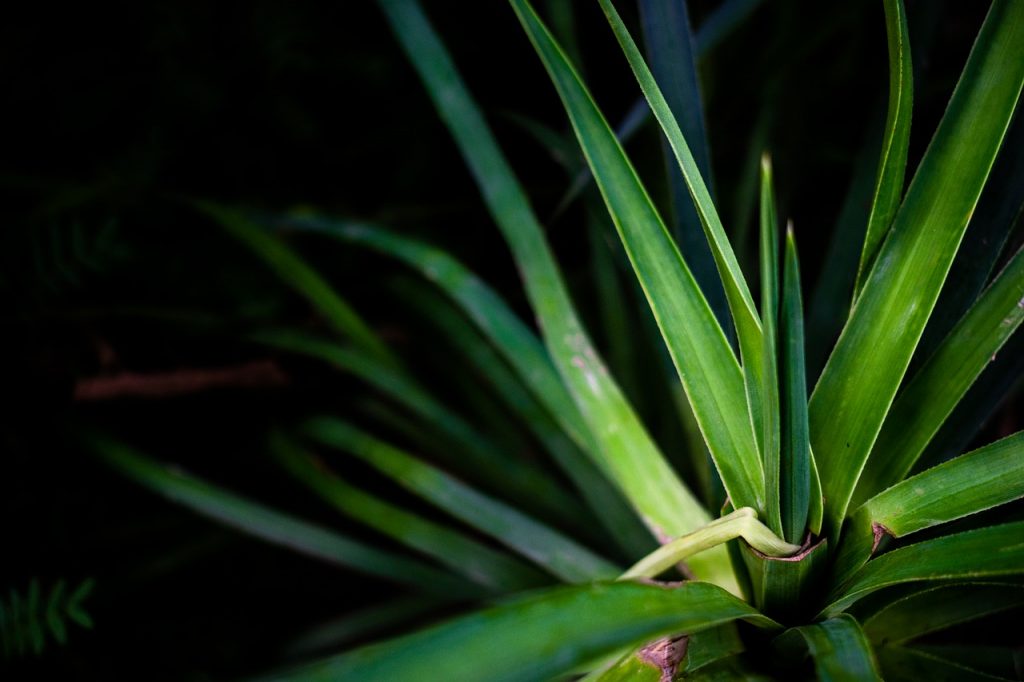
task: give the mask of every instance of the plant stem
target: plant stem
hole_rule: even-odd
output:
[[[619,579],[653,578],[679,562],[701,552],[741,537],[751,546],[767,556],[782,557],[795,554],[801,546],[788,543],[781,539],[757,519],[757,513],[753,508],[743,507],[691,533],[679,537],[656,550],[642,559],[625,572]]]

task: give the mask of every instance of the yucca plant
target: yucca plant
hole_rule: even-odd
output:
[[[289,670],[280,678],[413,680],[538,679],[796,679],[814,670],[821,679],[987,679],[1021,674],[1011,648],[978,649],[921,637],[1023,605],[1024,523],[1007,514],[974,515],[1024,497],[1024,434],[1017,433],[955,458],[1002,395],[969,392],[1008,341],[1012,344],[1024,313],[1024,255],[1003,253],[1022,199],[1019,168],[980,221],[976,208],[1011,123],[1024,80],[1024,0],[994,0],[946,112],[905,190],[913,86],[907,22],[902,0],[884,0],[890,63],[889,105],[868,214],[859,242],[841,242],[849,267],[844,297],[829,300],[845,322],[809,394],[796,225],[780,236],[769,157],[761,160],[759,306],[709,192],[692,42],[683,2],[641,0],[650,67],[610,0],[598,0],[667,142],[677,198],[669,228],[566,53],[526,0],[509,1],[552,80],[679,381],[660,409],[677,419],[675,450],[690,447],[688,485],[669,462],[590,340],[533,208],[454,65],[416,0],[379,0],[381,8],[451,133],[515,259],[538,328],[525,324],[495,290],[445,251],[374,224],[302,214],[267,217],[204,202],[196,206],[261,257],[331,323],[341,342],[290,328],[257,331],[252,341],[323,360],[373,387],[386,402],[362,401],[358,417],[321,416],[274,431],[269,446],[286,471],[345,514],[418,553],[418,557],[383,549],[253,502],[161,465],[108,438],[92,436],[96,449],[115,467],[167,496],[255,535],[404,586],[410,595],[351,616],[339,629],[366,633],[455,608],[475,610],[423,630]],[[495,419],[472,422],[447,406],[336,290],[284,243],[280,231],[314,232],[398,260],[428,281],[399,289],[405,304],[421,312],[457,350],[450,373],[477,372],[494,390],[479,400],[502,406]],[[616,257],[601,250],[600,217],[590,211],[604,310],[612,328],[632,290],[616,290]],[[512,423],[541,445],[573,487],[490,431]],[[627,365],[647,332],[642,321],[620,326],[609,341],[617,370]],[[421,513],[347,471],[379,473],[433,509]],[[334,449],[360,461],[328,463],[309,453],[312,447]],[[1022,153],[1020,145],[1002,152],[1012,173]],[[956,296],[937,316],[939,294]],[[812,342],[828,348],[828,329]]]

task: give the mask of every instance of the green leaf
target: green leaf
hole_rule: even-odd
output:
[[[753,372],[744,371],[744,377],[752,421],[756,432],[760,438],[759,444],[765,472],[768,524],[776,534],[783,535],[781,508],[781,478],[784,474],[781,469],[781,415],[778,355],[779,277],[778,228],[770,158],[765,154],[761,160],[760,226],[761,286],[763,331],[761,342],[760,377]]]
[[[63,610],[62,597],[67,583],[63,580],[58,580],[51,589],[47,602],[46,613],[46,620],[51,632],[58,643],[63,644],[67,642],[67,630],[59,611]]]
[[[965,585],[944,585],[920,591],[891,603],[864,622],[864,630],[871,640],[885,645],[902,643],[921,636],[995,613],[1024,605],[1024,586],[1016,585],[978,583]]]
[[[485,611],[456,619],[424,631],[329,659],[273,677],[280,680],[419,680],[427,670],[434,680],[487,680],[506,682],[549,678],[623,646],[635,645],[673,632],[694,632],[741,618],[761,627],[772,627],[774,623],[723,590],[707,583],[686,583],[676,589],[624,582],[553,589]]]
[[[472,326],[469,320],[438,294],[418,286],[403,287],[401,294],[404,300],[412,302],[429,321],[440,329],[462,357],[468,360],[492,386],[495,394],[532,432],[573,483],[575,488],[588,504],[589,509],[630,557],[641,556],[650,551],[653,539],[622,495],[603,475],[593,462],[559,427],[547,411],[524,386],[500,355]]]
[[[915,644],[914,650],[981,674],[1005,680],[1019,680],[1020,676],[1021,652],[1011,646],[955,644]]]
[[[91,578],[84,580],[69,596],[65,606],[68,614],[71,619],[84,628],[89,629],[93,627],[92,619],[82,607],[81,602],[90,595],[95,586],[95,580]]]
[[[781,423],[780,486],[779,490],[783,537],[792,542],[799,543],[803,541],[807,529],[812,494],[817,495],[820,502],[820,493],[812,483],[810,439],[808,421],[803,312],[799,263],[794,234],[790,225],[786,237],[785,261],[780,318],[780,363]]]
[[[930,356],[954,326],[975,302],[988,283],[1015,225],[1019,224],[1024,208],[1024,117],[1018,109],[1008,131],[987,183],[932,315],[925,330],[915,357],[915,363]]]
[[[1024,375],[1024,334],[1014,334],[1004,345],[1002,349],[977,379],[941,427],[917,462],[914,470],[919,471],[958,456],[975,441],[983,427],[993,419],[1002,404],[1021,386]]]
[[[640,85],[674,153],[721,278],[738,336],[750,414],[754,415],[755,442],[760,435],[761,389],[764,382],[763,347],[761,323],[742,272],[725,232],[700,169],[677,122],[669,105],[621,19],[609,0],[599,1]],[[605,135],[604,150],[599,153],[603,119],[578,79],[562,78],[570,86],[575,83],[580,90],[578,97],[582,121],[573,125],[591,162],[606,166],[623,165],[616,175],[608,171],[608,178],[603,185],[599,172],[594,171],[614,219],[617,211],[622,215],[615,222],[645,220],[650,224],[645,231],[627,230],[623,224],[623,240],[657,316],[666,305],[642,269],[645,265],[642,259],[644,241],[656,243],[664,227],[624,154],[612,136]],[[686,292],[685,283],[692,279],[687,266],[669,238],[658,257],[648,258],[647,268],[656,272],[678,270],[676,288]],[[662,329],[686,387],[687,381],[671,339],[682,333],[666,325]],[[713,334],[707,334],[698,350],[690,350],[691,354],[719,352]],[[681,326],[690,329],[697,323],[695,310],[684,314],[676,311]],[[705,401],[687,389],[699,421],[702,409],[708,409]],[[589,152],[587,142],[582,138],[587,112],[594,121],[587,123],[592,129],[590,133],[595,139]],[[716,464],[723,457],[705,431]],[[749,468],[746,472],[755,491],[763,487]],[[776,512],[767,510],[770,527],[777,528]],[[739,502],[733,497],[738,506],[753,506],[764,511],[763,505],[756,505],[749,501]],[[627,231],[635,234],[632,245],[626,240]],[[723,474],[726,489],[733,495],[727,476]],[[701,290],[692,295],[699,307]],[[688,260],[700,257],[687,251]],[[727,420],[736,416],[725,414]],[[631,184],[636,188],[628,193]]]
[[[880,662],[885,673],[885,679],[890,682],[918,682],[922,680],[937,682],[989,682],[1006,678],[994,676],[946,659],[933,653],[912,648],[893,646],[880,648],[878,652]]]
[[[490,590],[501,592],[540,586],[550,581],[533,568],[476,541],[453,529],[426,519],[386,502],[347,483],[280,433],[273,433],[270,443],[271,452],[289,473],[332,506],[347,516],[372,528],[395,541],[431,558],[449,569]]]
[[[731,33],[760,5],[763,0],[725,0],[706,17],[693,36],[693,50],[698,61],[714,49]],[[615,129],[617,137],[624,146],[649,120],[651,112],[645,99],[641,97],[634,103]],[[583,192],[593,177],[588,169],[583,169],[574,179],[570,187],[560,201],[554,215],[560,215],[568,205]],[[570,59],[579,64],[574,56],[570,54]]]
[[[886,420],[858,486],[854,499],[861,500],[905,477],[933,437],[975,380],[1024,320],[1024,248],[1014,257],[899,395]]]
[[[824,499],[821,486],[820,478],[814,455],[813,450],[809,450],[810,478],[810,496],[808,516],[808,528],[813,535],[820,536],[822,529],[824,514]]]
[[[655,534],[662,537],[684,533],[708,522],[708,514],[669,467],[600,360],[576,314],[543,233],[525,195],[444,48],[414,0],[380,0],[380,4],[449,129],[481,189],[486,205],[512,250],[550,355],[579,408],[599,449],[595,454],[604,470],[624,492]],[[725,553],[714,555],[705,576],[730,581]],[[705,568],[693,567],[700,575]]]
[[[799,636],[804,642],[814,661],[817,678],[825,682],[860,682],[866,680],[881,680],[872,648],[856,620],[846,614],[818,623],[790,629],[779,638],[778,647],[794,646],[789,642]]]
[[[326,320],[338,333],[381,362],[395,364],[390,352],[375,333],[344,298],[340,296],[321,275],[313,269],[279,239],[234,209],[207,202],[196,202],[195,206],[248,248],[265,262],[283,282],[305,298]]]
[[[124,444],[101,437],[89,437],[88,442],[101,458],[122,474],[175,502],[226,525],[271,543],[344,567],[427,591],[466,597],[479,595],[479,590],[443,571],[416,560],[372,548],[342,535],[250,501],[177,470],[169,468],[139,454]]]
[[[848,321],[810,400],[810,429],[827,503],[825,526],[830,536],[836,536],[859,476],[926,323],[997,152],[1024,82],[1024,0],[994,1],[944,117],[920,165]]]
[[[902,197],[909,144],[913,95],[913,64],[911,58],[906,13],[902,0],[884,0],[888,43],[890,79],[888,111],[873,200],[857,274],[853,298],[859,294],[880,247],[892,224]]]
[[[822,615],[835,615],[860,599],[881,588],[908,582],[1002,576],[1024,573],[1024,522],[1016,522],[969,531],[922,542],[894,550],[870,561],[848,580],[834,588],[828,599],[829,605],[822,611]]]
[[[1020,465],[1024,454],[1024,432],[1020,432],[914,476],[876,496],[857,509],[850,519],[848,532],[844,538],[836,563],[837,577],[841,580],[863,565],[874,552],[885,534],[898,538],[1024,497],[1024,468]]]
[[[698,58],[702,57],[719,45],[725,37],[756,10],[763,0],[723,0],[705,19],[694,35],[695,50]]]
[[[40,596],[41,590],[38,578],[33,578],[30,583],[28,593],[26,611],[28,615],[27,627],[30,641],[32,646],[33,653],[37,656],[41,654],[44,647],[45,640],[45,636],[42,624],[39,620],[38,615],[41,609],[40,604]]]
[[[572,501],[571,496],[543,471],[501,450],[479,431],[432,396],[420,385],[400,370],[376,361],[373,357],[297,330],[275,329],[262,331],[252,335],[253,340],[286,350],[319,358],[362,379],[419,417],[454,443],[457,451],[442,447],[439,452],[447,455],[447,463],[509,498],[541,513],[547,518],[574,522],[580,526],[590,522]]]
[[[492,537],[562,579],[572,583],[612,577],[621,573],[617,567],[572,540],[541,524],[515,509],[476,491],[452,476],[413,457],[371,436],[340,420],[325,417],[311,420],[304,425],[304,432],[323,443],[357,456],[402,486],[472,527]]]
[[[645,47],[652,73],[672,117],[679,125],[692,150],[697,169],[709,185],[713,185],[695,51],[686,0],[638,0]],[[672,234],[683,253],[698,285],[723,329],[727,329],[730,321],[725,294],[684,177],[675,166],[671,145],[665,139],[663,149],[669,167],[667,175],[672,202],[670,223]]]
[[[515,314],[509,305],[486,283],[443,250],[366,223],[350,221],[335,221],[305,216],[286,221],[289,228],[318,232],[350,244],[361,246],[398,260],[419,273],[453,300],[516,372],[523,383],[573,440],[589,451],[596,447],[589,430],[570,393],[563,383],[544,346],[536,336]]]
[[[610,128],[569,63],[525,0],[512,0],[513,7],[556,85],[626,250],[647,296],[727,491],[734,505],[764,510],[764,477],[746,407],[742,373],[724,335],[672,239]]]

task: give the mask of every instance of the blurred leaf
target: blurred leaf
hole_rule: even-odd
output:
[[[932,653],[912,648],[893,646],[879,648],[879,658],[887,681],[896,682],[918,682],[923,679],[933,682],[989,682],[1006,678],[996,677],[943,658]]]
[[[638,0],[645,45],[651,72],[662,94],[669,113],[678,124],[684,138],[689,144],[698,172],[711,190],[713,183],[694,43],[686,0]],[[663,149],[668,167],[667,174],[672,202],[670,224],[671,231],[691,270],[698,285],[723,329],[729,329],[729,313],[721,281],[683,175],[673,162],[672,144],[663,139]],[[656,110],[655,114],[660,120],[661,116]]]
[[[496,592],[524,589],[543,585],[549,581],[532,567],[476,541],[453,529],[428,520],[382,500],[347,483],[281,434],[277,432],[271,436],[270,450],[288,472],[312,491],[345,515],[370,527],[401,544],[429,557],[473,582]]]
[[[297,330],[276,329],[258,332],[252,336],[254,340],[282,349],[315,357],[331,363],[335,367],[359,377],[419,417],[454,443],[458,453],[442,447],[438,452],[447,452],[447,463],[504,495],[542,513],[547,517],[584,525],[589,521],[571,500],[571,496],[542,470],[502,451],[483,434],[428,393],[423,387],[400,371],[356,350],[343,347]]]
[[[439,295],[418,285],[401,289],[403,299],[412,303],[434,325],[441,330],[460,355],[474,366],[494,390],[494,395],[508,407],[534,435],[573,483],[578,493],[587,501],[589,509],[630,557],[642,556],[652,549],[653,540],[620,491],[609,482],[597,467],[552,418],[549,413],[526,388],[493,346],[474,329],[468,319]],[[594,528],[593,536],[603,535],[598,528]],[[518,423],[510,422],[511,428],[520,428]]]
[[[197,208],[214,220],[230,234],[241,242],[266,263],[282,281],[309,301],[341,335],[378,360],[390,364],[394,364],[394,358],[378,337],[347,301],[337,294],[330,284],[278,238],[250,221],[242,214],[230,208],[207,202],[197,202]]]
[[[411,456],[337,419],[319,418],[306,423],[303,430],[319,441],[359,457],[400,485],[470,526],[488,535],[565,581],[579,582],[612,577],[621,573],[617,567],[570,539],[532,519],[519,511],[472,489],[454,477]]]
[[[478,595],[480,590],[446,572],[419,561],[373,548],[337,533],[258,504],[183,473],[159,464],[137,453],[126,445],[103,438],[93,437],[88,442],[99,456],[117,471],[163,496],[196,512],[266,541],[328,562],[429,592],[468,597]]]

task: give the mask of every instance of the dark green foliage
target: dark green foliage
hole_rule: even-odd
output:
[[[68,641],[70,625],[75,624],[84,629],[93,629],[93,620],[82,604],[94,589],[96,583],[90,578],[73,587],[65,580],[58,580],[46,592],[38,578],[32,578],[27,590],[22,592],[12,588],[8,592],[6,600],[0,600],[0,639],[4,658],[9,659],[30,655],[41,656],[50,640],[62,645]]]

